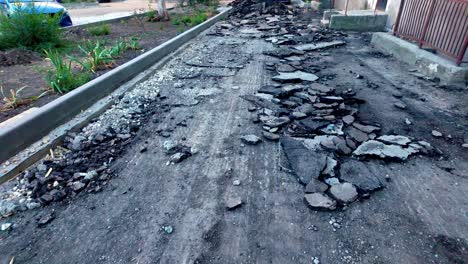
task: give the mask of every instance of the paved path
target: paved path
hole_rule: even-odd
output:
[[[72,18],[74,25],[77,25],[95,22],[131,15],[137,11],[142,13],[142,10],[148,10],[149,5],[153,9],[157,10],[157,4],[154,2],[149,4],[149,1],[141,0],[124,0],[126,1],[95,4],[90,4],[80,8],[69,8],[69,12]],[[175,6],[175,2],[167,2],[167,8],[173,7]]]

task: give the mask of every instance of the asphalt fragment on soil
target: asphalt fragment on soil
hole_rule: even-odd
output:
[[[230,16],[231,20],[216,28],[215,35],[228,36],[234,31],[239,31],[247,38],[260,38],[273,44],[275,48],[262,53],[272,59],[265,62],[265,67],[271,74],[271,83],[260,88],[256,94],[241,96],[255,107],[255,123],[259,124],[263,137],[270,141],[279,141],[286,159],[292,172],[304,187],[305,194],[304,200],[308,207],[319,210],[334,210],[339,207],[370,196],[372,192],[382,189],[384,185],[368,166],[375,158],[390,162],[404,162],[411,156],[417,154],[431,154],[435,149],[429,144],[404,135],[381,135],[381,125],[362,121],[359,117],[360,104],[366,103],[355,97],[356,93],[351,89],[340,91],[323,83],[320,74],[321,68],[313,64],[317,50],[326,49],[330,50],[346,45],[343,32],[310,26],[293,15],[295,11],[279,3],[258,4],[248,0],[234,2],[234,9]],[[242,138],[244,143],[253,145],[260,142],[260,137],[248,135]],[[407,106],[399,102],[394,105],[403,110]]]

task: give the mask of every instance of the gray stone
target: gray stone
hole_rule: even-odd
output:
[[[349,115],[345,116],[342,118],[343,122],[347,125],[349,125],[353,123],[355,119],[353,116]]]
[[[406,109],[407,106],[405,104],[401,102],[398,102],[394,103],[394,106],[400,109]]]
[[[410,148],[404,148],[399,145],[387,145],[379,141],[374,140],[370,140],[361,144],[353,153],[354,155],[359,156],[374,156],[382,158],[386,158],[395,159],[402,161],[406,160],[410,155],[416,153],[417,150]]]
[[[88,180],[92,180],[98,176],[98,173],[94,170],[87,172],[84,177],[84,179]]]
[[[180,152],[173,154],[170,158],[170,162],[177,163],[178,163],[184,160],[190,156],[190,154],[186,152]]]
[[[6,231],[8,230],[12,227],[12,223],[4,223],[0,226],[0,230],[2,231]]]
[[[395,91],[391,94],[396,98],[402,98],[403,96],[403,94],[402,93],[398,91]]]
[[[79,181],[75,181],[77,182],[73,182],[72,187],[72,189],[76,192],[78,192],[84,189],[86,185],[83,183]]]
[[[83,136],[76,136],[73,140],[71,146],[72,150],[81,150],[83,146],[82,147],[82,143],[87,139]]]
[[[271,78],[275,81],[284,82],[293,82],[308,81],[312,82],[318,80],[318,76],[317,76],[313,74],[300,71],[294,71],[296,72],[291,72],[281,73],[278,75]]]
[[[348,130],[348,135],[356,141],[359,142],[363,142],[367,140],[368,140],[368,138],[367,134],[353,127],[349,127]]]
[[[407,137],[399,135],[384,135],[379,137],[376,139],[385,143],[391,144],[395,144],[403,146],[409,145],[408,144],[412,141]]]
[[[432,132],[431,132],[434,137],[441,137],[444,135],[442,133],[436,130],[432,130]]]
[[[55,217],[54,213],[49,213],[40,217],[38,221],[37,222],[38,227],[42,227],[48,224],[54,220],[55,218]]]
[[[292,66],[288,64],[282,64],[277,66],[276,70],[281,73],[281,72],[285,73],[283,72],[293,72],[297,70]]]
[[[264,124],[270,127],[279,127],[284,125],[290,122],[291,121],[290,118],[286,117],[269,117]]]
[[[12,215],[19,211],[19,205],[16,203],[10,200],[0,200],[0,216],[7,217]]]
[[[317,120],[311,117],[300,120],[298,123],[301,128],[306,132],[311,133],[315,133],[319,131],[319,129],[323,128],[330,124],[330,122],[329,121],[321,120]]]
[[[366,165],[366,163],[362,162],[353,159],[348,161],[341,164],[340,169],[340,177],[343,181],[348,182],[352,184],[358,188],[361,192],[365,193],[369,193],[379,189],[383,188],[383,184],[377,176],[373,174],[370,170]]]
[[[338,161],[330,157],[327,157],[326,160],[326,164],[325,168],[322,173],[322,174],[330,177],[334,177],[335,175],[335,170],[338,164]]]
[[[274,141],[275,141],[279,140],[280,136],[276,134],[270,132],[264,131],[262,133],[263,137],[264,137],[269,140]]]
[[[331,186],[335,185],[340,184],[340,182],[338,178],[334,177],[330,178],[327,178],[324,180],[326,184],[330,185]]]
[[[305,147],[303,143],[300,141],[290,137],[282,137],[280,140],[282,146],[285,154],[294,173],[298,178],[299,182],[304,185],[308,184],[312,179],[318,179],[319,176],[326,164],[326,154],[320,151],[314,150],[312,151]]]
[[[305,194],[304,199],[307,205],[313,209],[331,210],[335,210],[336,208],[336,201],[335,201],[326,195],[321,193],[313,193],[309,194]]]
[[[342,183],[331,186],[330,191],[331,196],[341,203],[350,203],[356,200],[358,194],[355,187],[351,184],[347,182],[343,183]]]
[[[306,114],[302,112],[294,112],[290,115],[295,119],[302,119],[308,116],[306,115],[308,114]]]
[[[165,233],[169,234],[173,233],[173,227],[169,225],[167,226],[163,226],[162,229]]]
[[[312,179],[307,185],[305,188],[305,193],[323,193],[328,189],[328,185],[316,179]]]
[[[233,183],[234,186],[239,186],[241,184],[240,180],[234,180]]]
[[[245,143],[251,145],[255,145],[261,142],[262,141],[260,137],[259,137],[255,135],[251,134],[249,135],[245,135],[240,137],[241,140]]]
[[[354,123],[353,126],[358,129],[366,133],[372,133],[378,131],[382,130],[381,129],[380,127],[369,125],[365,125],[358,123]]]
[[[229,197],[226,201],[226,208],[229,210],[233,210],[240,207],[243,203],[242,199],[239,197]]]

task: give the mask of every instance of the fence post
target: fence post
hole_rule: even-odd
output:
[[[401,13],[402,13],[405,2],[405,0],[401,0],[398,12],[397,14],[396,21],[393,28],[393,35],[396,35],[398,31],[399,23],[400,25]]]
[[[431,4],[430,5],[428,14],[425,21],[424,26],[421,37],[419,41],[419,47],[420,49],[423,45],[423,41],[424,42],[428,27],[432,17],[434,10],[436,0],[432,0]]]
[[[467,50],[468,44],[468,35],[466,35],[464,41],[464,43],[461,50],[460,49],[460,53],[458,55],[456,63],[459,66],[460,65],[462,61]]]

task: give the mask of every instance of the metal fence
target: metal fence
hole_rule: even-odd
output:
[[[435,49],[435,50],[455,59],[458,66],[462,62],[468,45],[468,0],[402,0],[394,28],[394,34],[403,38],[409,39],[418,43],[420,48],[424,46]]]

